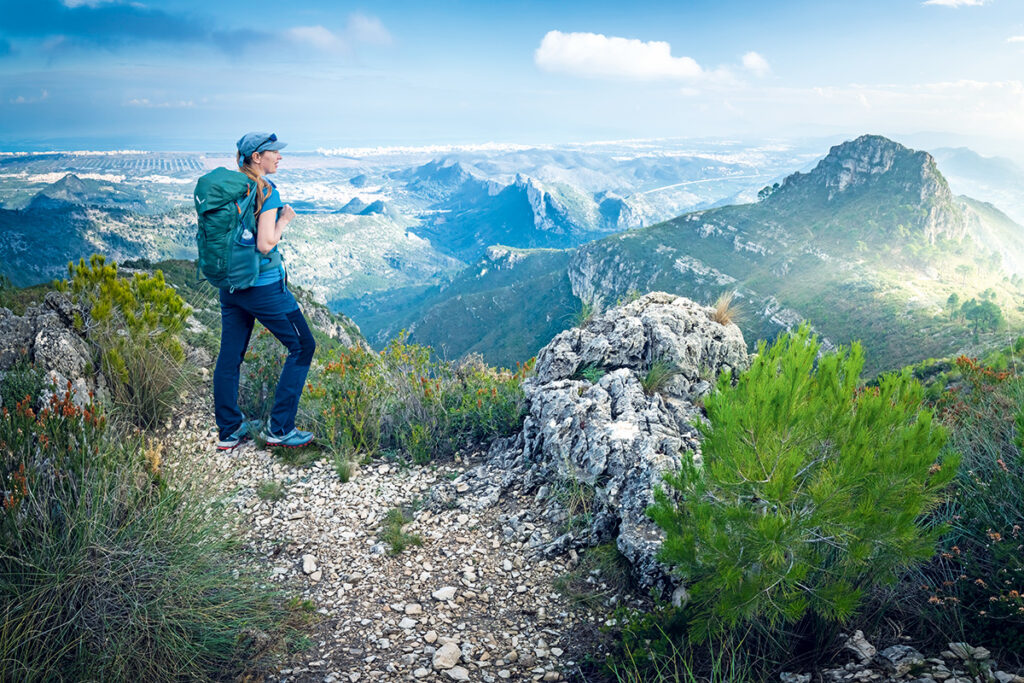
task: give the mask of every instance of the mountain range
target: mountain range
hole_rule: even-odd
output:
[[[806,317],[834,344],[863,338],[875,370],[985,344],[994,332],[967,324],[965,314],[947,300],[995,305],[1012,330],[1020,324],[1019,289],[1024,263],[1024,232],[1001,208],[1021,202],[1020,170],[1011,161],[946,147],[931,155],[870,134],[835,146],[824,156],[786,145],[748,147],[718,142],[614,143],[547,148],[449,152],[440,157],[412,152],[371,156],[291,155],[289,167],[274,177],[283,196],[300,212],[282,241],[291,279],[356,320],[373,343],[382,344],[403,328],[449,357],[479,351],[489,362],[508,365],[531,356],[559,330],[597,310],[638,293],[661,288],[709,303],[732,291],[747,340],[768,339]],[[67,262],[97,251],[115,259],[194,258],[194,219],[189,192],[199,174],[225,160],[211,155],[60,155],[0,156],[0,271],[19,286],[63,276]]]
[[[1012,326],[1020,323],[1022,228],[993,206],[953,194],[930,153],[911,150],[880,136],[867,135],[833,147],[810,172],[792,174],[761,192],[761,201],[687,213],[653,226],[621,232],[562,252],[494,249],[446,286],[336,302],[356,319],[369,339],[384,339],[407,327],[413,341],[445,348],[450,356],[481,349],[476,328],[503,342],[486,344],[485,359],[501,365],[528,358],[559,321],[566,328],[577,311],[603,308],[637,292],[665,290],[709,303],[731,291],[741,311],[740,325],[747,340],[768,339],[806,318],[833,344],[864,340],[871,370],[895,367],[929,356],[944,355],[975,343],[974,332],[945,309],[951,293],[962,301],[983,296],[999,306]]]

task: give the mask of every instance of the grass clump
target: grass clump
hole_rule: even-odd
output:
[[[413,519],[410,511],[401,507],[396,507],[388,510],[381,524],[380,540],[389,545],[391,555],[397,555],[410,546],[422,546],[422,540],[419,535],[408,533],[405,528]]]
[[[567,516],[565,523],[565,532],[588,527],[592,521],[596,494],[594,486],[583,480],[574,474],[560,479],[553,486],[552,495],[563,507]]]
[[[575,327],[585,327],[591,323],[597,313],[597,309],[593,303],[587,302],[581,300],[579,308],[573,316],[573,322]]]
[[[573,603],[596,607],[605,603],[614,596],[620,596],[630,589],[631,585],[630,563],[618,550],[614,542],[597,545],[588,549],[583,553],[578,564],[570,571],[555,578],[553,587]]]
[[[737,648],[711,648],[694,645],[686,641],[684,611],[669,605],[659,604],[652,611],[646,613],[620,609],[616,621],[623,624],[619,643],[603,663],[604,676],[618,683],[753,683],[768,679],[757,674]]]
[[[5,372],[0,380],[0,400],[4,406],[14,406],[27,398],[31,400],[34,408],[36,398],[41,394],[45,383],[45,375],[28,360],[27,356],[23,355]]]
[[[661,358],[657,358],[652,361],[644,376],[641,380],[641,384],[646,394],[649,395],[663,391],[673,377],[677,376],[681,372],[678,365],[669,360]]]
[[[285,486],[282,482],[275,480],[268,479],[261,482],[256,489],[257,496],[262,500],[275,502],[283,499],[286,494]]]
[[[136,433],[117,433],[96,405],[75,406],[70,389],[61,396],[54,395],[36,412],[28,399],[0,415],[0,634],[0,680],[226,680],[257,674],[269,666],[271,655],[284,645],[290,617],[281,599],[238,561],[239,543],[224,531],[228,524],[221,508],[200,497],[201,486],[182,478],[169,479],[160,466],[160,448]]]
[[[332,463],[336,473],[342,483],[346,483],[350,481],[355,474],[357,465],[351,453],[345,450],[341,450],[333,452],[332,459]]]

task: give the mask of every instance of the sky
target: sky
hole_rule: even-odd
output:
[[[654,138],[725,138],[752,140],[879,133],[893,137],[938,134],[986,145],[1024,148],[1024,0],[672,0],[668,2],[404,0],[363,4],[321,0],[219,0],[0,0],[0,151],[70,149],[229,150],[245,131],[274,131],[292,150],[492,142],[531,144]]]

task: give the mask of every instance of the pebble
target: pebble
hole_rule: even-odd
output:
[[[457,588],[453,586],[445,586],[433,592],[432,595],[433,599],[440,601],[447,601],[451,600],[456,596]]]
[[[455,666],[445,672],[448,677],[456,681],[470,681],[468,669],[461,666]]]
[[[434,654],[432,658],[432,663],[434,668],[443,670],[450,669],[457,664],[462,654],[461,649],[455,644],[450,642],[441,646]]]

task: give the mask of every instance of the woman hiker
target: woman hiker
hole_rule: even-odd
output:
[[[226,288],[220,288],[222,322],[220,350],[213,376],[216,421],[219,429],[218,450],[231,450],[254,435],[261,428],[260,421],[247,421],[238,406],[240,367],[249,342],[255,319],[259,320],[289,351],[277,385],[270,419],[264,436],[268,446],[302,447],[313,440],[313,433],[295,429],[295,419],[301,394],[315,349],[315,340],[294,297],[289,291],[282,257],[277,248],[284,229],[295,216],[293,208],[283,204],[275,185],[265,176],[275,173],[282,156],[279,150],[286,146],[275,134],[252,132],[243,136],[237,143],[237,162],[240,170],[257,183],[255,206],[257,230],[255,248],[263,255],[259,277],[253,286],[232,291]]]

